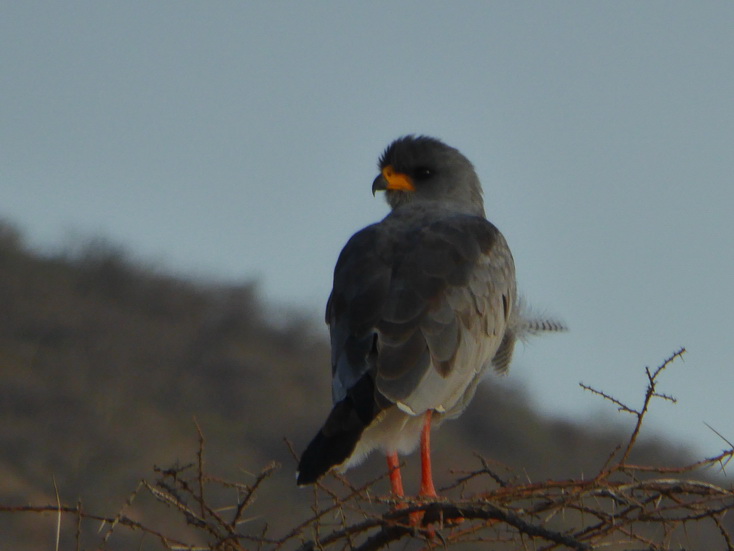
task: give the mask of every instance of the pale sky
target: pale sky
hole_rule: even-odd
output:
[[[0,34],[0,216],[19,227],[34,247],[47,251],[98,235],[124,247],[132,256],[175,273],[233,282],[258,279],[264,297],[321,317],[337,255],[351,234],[388,213],[386,203],[369,192],[379,154],[392,139],[411,132],[433,135],[460,149],[474,163],[483,183],[488,217],[503,231],[514,253],[520,287],[530,303],[565,320],[572,331],[521,345],[508,379],[486,383],[524,386],[542,412],[583,421],[603,412],[629,424],[633,420],[577,387],[580,380],[639,406],[646,382],[644,366],[654,367],[682,345],[689,353],[664,376],[659,390],[677,396],[679,404],[656,403],[647,426],[710,457],[726,446],[703,422],[734,442],[732,335],[734,304],[734,2],[577,2],[140,2],[1,2]]]

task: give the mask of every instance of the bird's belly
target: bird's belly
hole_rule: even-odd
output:
[[[386,454],[396,452],[403,455],[411,453],[417,448],[423,423],[423,415],[414,416],[407,414],[396,407],[391,406],[380,413],[364,431],[352,454],[338,469],[342,472],[361,463],[372,450],[379,449]]]
[[[404,412],[413,416],[420,415],[426,411],[431,410],[454,417],[460,414],[467,405],[477,381],[494,356],[501,341],[501,336],[488,338],[486,334],[476,335],[466,330],[462,335],[461,342],[453,362],[453,366],[448,374],[443,375],[434,366],[430,367],[414,391],[407,397],[396,404]]]

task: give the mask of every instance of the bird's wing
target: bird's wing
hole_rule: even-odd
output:
[[[326,321],[330,328],[332,371],[332,397],[334,403],[340,402],[375,365],[375,328],[380,319],[391,284],[391,266],[378,252],[381,233],[379,224],[373,224],[354,234],[342,250],[335,268],[333,288],[326,307]]]
[[[436,218],[429,215],[392,216],[355,234],[343,250],[335,270],[333,290],[327,306],[327,321],[331,329],[334,402],[341,401],[366,376],[374,382],[372,404],[361,404],[366,409],[375,407],[379,410],[393,403],[408,413],[417,415],[429,409],[448,412],[456,407],[481,370],[490,363],[503,340],[508,319],[515,301],[514,267],[510,252],[500,232],[483,217],[457,214]],[[371,398],[351,396],[354,402]],[[504,348],[511,348],[511,342],[506,342]]]

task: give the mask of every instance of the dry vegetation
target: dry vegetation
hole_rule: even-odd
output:
[[[648,383],[639,406],[625,404],[599,390],[586,387],[631,420],[631,426],[581,426],[537,416],[519,393],[484,386],[462,419],[434,436],[440,500],[408,500],[399,507],[389,494],[379,459],[349,473],[349,478],[330,476],[311,491],[294,489],[294,460],[290,447],[300,451],[327,408],[313,408],[311,396],[328,396],[324,374],[328,359],[328,347],[305,320],[279,327],[267,320],[252,285],[220,286],[191,283],[134,266],[117,251],[96,245],[72,256],[42,257],[27,252],[13,229],[0,226],[0,399],[4,423],[0,431],[0,533],[7,548],[22,549],[396,549],[438,548],[663,550],[668,549],[732,549],[734,493],[723,475],[734,449],[697,462],[686,451],[645,438],[643,424],[650,405],[672,399],[658,391],[659,380],[683,349],[646,374]],[[409,512],[426,511],[420,528],[405,523]],[[408,459],[406,480],[415,474],[415,462]]]

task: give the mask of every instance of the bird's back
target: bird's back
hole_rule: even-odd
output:
[[[392,143],[380,159],[381,174],[373,183],[373,191],[384,190],[392,211],[385,219],[356,233],[343,248],[335,269],[333,287],[326,309],[332,345],[332,394],[334,406],[325,424],[303,454],[299,468],[299,483],[310,483],[333,465],[348,465],[378,446],[388,453],[409,451],[418,435],[422,413],[435,412],[436,418],[459,415],[468,404],[483,370],[491,365],[505,372],[514,347],[514,333],[508,330],[517,301],[514,266],[511,252],[499,230],[485,218],[479,181],[470,162],[458,151],[433,138],[407,136]]]

